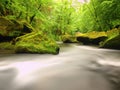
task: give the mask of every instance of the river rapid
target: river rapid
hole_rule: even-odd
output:
[[[0,56],[0,90],[120,90],[119,86],[120,84],[119,80],[120,72],[120,50],[101,49],[96,47],[90,46],[85,46],[74,44],[63,44],[65,45],[61,45],[60,53],[58,55],[42,54],[13,54],[1,53]]]

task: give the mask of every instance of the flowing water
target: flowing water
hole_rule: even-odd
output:
[[[120,57],[120,52],[119,50],[99,49],[95,47],[89,46],[83,46],[72,44],[66,44],[61,46],[61,49],[59,54],[58,55],[54,55],[44,54],[43,55],[39,54],[0,54],[0,90],[115,90],[114,85],[110,80],[109,78],[106,77],[106,72],[111,72],[109,71],[113,70],[105,66],[111,66],[111,65],[115,66],[119,68],[120,64],[119,65]],[[111,80],[115,81],[116,80],[112,79]]]

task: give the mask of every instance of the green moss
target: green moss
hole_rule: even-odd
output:
[[[76,39],[76,37],[72,35],[67,34],[62,36],[62,41],[65,43],[74,43],[78,42]]]
[[[79,37],[79,36],[82,37],[87,37],[91,39],[95,39],[103,36],[107,36],[108,35],[104,32],[98,32],[92,31],[94,32],[82,33],[76,33],[76,35],[74,36]]]
[[[34,30],[31,25],[24,21],[21,21],[13,19],[9,19],[5,17],[0,17],[0,34],[3,36],[17,37],[21,35],[23,35],[27,33],[29,33],[33,31],[34,31]]]
[[[115,29],[110,30],[106,32],[107,35],[109,39],[113,39],[111,38],[118,36],[120,33],[120,29],[115,28]]]
[[[59,48],[55,41],[51,39],[46,35],[42,35],[44,34],[40,32],[34,32],[27,34],[18,38],[17,39],[17,44],[16,42],[15,49],[16,53],[45,53],[58,54],[59,52]]]
[[[8,35],[9,31],[10,32],[9,28],[11,28],[11,27],[14,23],[10,20],[4,17],[0,16],[0,34],[4,36]]]
[[[100,47],[107,48],[116,49],[120,49],[120,29],[115,28],[115,29],[110,30],[106,32],[106,33],[108,37],[109,38],[104,41],[100,43]]]
[[[104,32],[97,32],[93,31],[95,32],[82,33],[76,33],[76,35],[75,35],[78,41],[83,43],[84,44],[93,44],[97,45],[102,41],[103,41],[107,38],[107,34]]]
[[[1,43],[0,44],[0,49],[3,50],[13,50],[14,49],[14,45],[13,45],[9,42],[3,42]]]
[[[116,49],[120,49],[120,35],[107,39],[105,42],[102,42],[100,47],[107,48]]]

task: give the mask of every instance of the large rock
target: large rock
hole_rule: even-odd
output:
[[[116,49],[120,49],[120,28],[115,28],[113,29],[106,32],[106,33],[108,37],[108,39],[104,40],[106,41],[101,42],[100,47],[107,48]]]
[[[76,37],[78,41],[83,43],[84,44],[90,45],[89,44],[99,45],[100,42],[105,40],[106,38],[107,40],[107,36],[105,32],[90,32],[88,33],[78,33],[77,32]]]
[[[4,42],[0,43],[0,50],[13,50],[14,52],[14,45],[12,43],[8,42]],[[1,51],[1,53],[2,53],[2,52]]]
[[[39,32],[34,32],[27,34],[16,39],[15,50],[16,53],[39,53],[42,54],[40,53],[44,54],[43,53],[58,54],[59,52],[59,47],[54,40],[50,39],[48,36],[43,34]]]
[[[87,45],[91,43],[89,38],[84,36],[80,36],[76,37],[77,39],[77,41],[81,42],[85,45]]]
[[[29,32],[33,31],[32,27],[28,24],[25,22],[14,20],[10,20],[4,17],[0,17],[0,42],[5,41],[9,41],[16,37],[26,34],[27,33],[31,33]]]
[[[101,47],[106,48],[115,49],[119,49],[120,51],[120,35],[118,35],[116,36],[111,38],[102,43],[101,42]]]
[[[68,34],[62,36],[62,41],[65,43],[76,43],[77,41],[75,36]]]

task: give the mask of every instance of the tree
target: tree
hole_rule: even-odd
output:
[[[90,3],[86,4],[83,5],[84,11],[83,10],[80,16],[83,17],[79,20],[82,22],[84,22],[80,25],[80,29],[83,29],[83,27],[85,28],[86,26],[88,32],[89,31],[106,31],[110,29],[119,24],[120,24],[120,4],[118,0],[91,0]]]
[[[58,3],[56,1],[56,5],[54,6],[54,10],[53,17],[54,15],[53,20],[54,20],[54,24],[53,28],[54,26],[54,31],[52,32],[56,32],[53,34],[63,35],[67,33],[71,34],[74,29],[75,31],[75,20],[73,20],[77,17],[74,16],[75,12],[75,9],[72,5],[73,1],[72,3],[72,0],[67,1],[69,0],[64,0]]]

